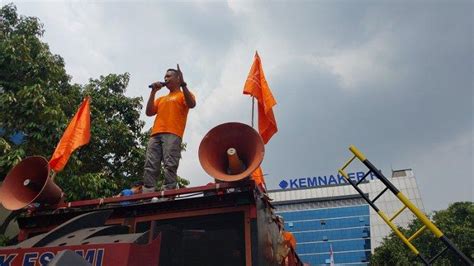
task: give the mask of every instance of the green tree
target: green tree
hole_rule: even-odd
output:
[[[4,235],[0,235],[0,246],[4,246],[8,244],[7,243],[9,240],[9,238]]]
[[[18,16],[16,12],[16,7],[11,4],[1,7],[0,12],[0,126],[2,130],[0,137],[0,176],[4,176],[9,169],[27,155],[39,155],[46,156],[50,154],[55,145],[54,141],[60,137],[62,126],[66,123],[66,118],[72,114],[72,107],[78,102],[77,97],[80,93],[77,87],[69,85],[69,78],[64,69],[64,60],[59,56],[51,53],[47,44],[43,43],[40,39],[44,32],[41,24],[37,18]],[[24,135],[24,142],[19,145],[12,143],[9,136],[19,132]]]
[[[433,223],[466,255],[472,259],[474,256],[474,203],[470,202],[457,202],[452,204],[445,210],[435,211],[432,217]],[[371,265],[422,265],[422,263],[394,233],[384,239],[381,245],[376,248],[371,260]],[[429,259],[433,257],[446,246],[427,229],[422,235],[413,242],[422,255]],[[435,261],[435,265],[462,265],[460,261],[452,251],[448,250],[446,253]],[[416,218],[409,224],[408,228],[399,228],[406,236],[411,236],[424,225]]]

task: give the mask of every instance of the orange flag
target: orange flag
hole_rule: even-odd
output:
[[[88,143],[90,139],[90,97],[86,97],[82,103],[66,129],[55,150],[49,162],[50,167],[57,172],[61,171],[67,163],[68,160],[73,151],[82,146]]]
[[[291,232],[285,231],[283,233],[284,240],[290,248],[291,247],[294,251],[296,248],[296,240],[294,236]]]
[[[256,51],[253,64],[252,65],[245,84],[243,94],[247,94],[256,98],[258,102],[258,123],[259,133],[266,145],[272,136],[278,131],[277,126],[272,107],[277,104],[266,81],[260,57]],[[252,178],[264,191],[266,186],[262,168],[258,167],[251,175]]]
[[[278,131],[276,121],[273,112],[272,107],[277,104],[266,81],[261,61],[259,56],[257,52],[256,52],[252,66],[247,78],[244,88],[243,94],[247,94],[255,97],[258,101],[258,124],[259,132],[265,144],[269,141],[272,136]]]
[[[260,186],[264,191],[266,187],[263,171],[261,167],[259,167],[251,174],[251,177],[255,182],[258,186]]]

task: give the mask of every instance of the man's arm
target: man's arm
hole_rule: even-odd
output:
[[[157,82],[152,84],[152,90],[150,91],[150,95],[147,103],[146,110],[146,115],[148,116],[152,116],[156,114],[157,112],[155,104],[154,105],[155,99],[155,95],[158,90],[162,88],[162,87],[161,83]]]
[[[188,90],[186,82],[184,80],[183,74],[179,66],[179,64],[177,64],[177,69],[179,78],[181,83],[181,87],[183,91],[186,104],[188,108],[194,108],[196,104],[195,100],[189,90]]]
[[[188,107],[189,108],[194,108],[196,104],[195,100],[192,95],[190,91],[188,89],[186,85],[182,86],[182,88],[183,91],[186,104]]]

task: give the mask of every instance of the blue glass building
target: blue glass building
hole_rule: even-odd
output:
[[[353,265],[367,265],[370,258],[371,251],[370,240],[370,219],[369,206],[363,203],[362,199],[356,198],[339,200],[291,203],[277,204],[277,214],[283,217],[286,229],[294,234],[297,241],[297,253],[303,261],[312,265],[329,265],[331,245],[333,252],[333,256],[335,264]]]
[[[332,247],[334,261],[335,265],[368,265],[372,253],[382,242],[384,237],[392,231],[378,215],[360,196],[353,188],[337,175],[294,178],[287,178],[277,181],[281,189],[268,191],[278,214],[285,220],[285,229],[293,233],[297,241],[296,250],[302,261],[311,265],[330,265],[330,251]],[[423,205],[414,174],[410,168],[400,170],[392,170],[390,181],[412,201],[417,207],[423,210]],[[377,206],[390,216],[397,212],[402,206],[401,202],[391,193],[386,193],[377,199]],[[386,188],[383,183],[375,178],[369,178],[371,180],[360,183],[359,187],[369,199],[373,200]],[[398,226],[406,227],[413,218],[411,212],[401,212],[394,221]],[[361,172],[354,172],[348,176],[358,180],[365,173]]]

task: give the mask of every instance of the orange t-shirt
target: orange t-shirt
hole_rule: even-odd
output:
[[[170,92],[168,95],[160,97],[154,101],[157,112],[151,134],[152,135],[159,133],[171,133],[176,135],[182,138],[184,131],[187,119],[189,109],[187,105],[182,91],[177,91],[175,92]],[[195,98],[192,93],[193,100]]]

